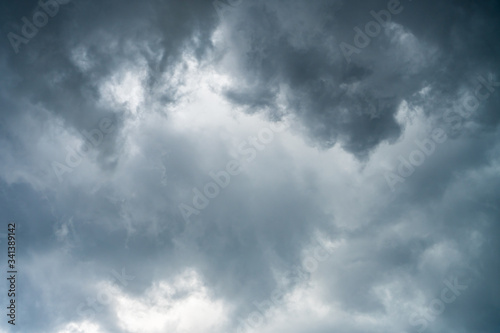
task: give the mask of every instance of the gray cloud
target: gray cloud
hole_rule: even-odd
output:
[[[387,10],[387,1],[341,4],[340,8],[330,1],[322,1],[307,5],[301,1],[287,2],[286,6],[280,1],[251,3],[234,12],[228,34],[231,39],[232,50],[240,59],[238,70],[240,84],[228,90],[227,97],[235,103],[247,106],[250,110],[265,105],[272,110],[279,98],[283,98],[288,112],[299,115],[306,127],[306,132],[316,140],[320,146],[330,147],[337,142],[361,158],[384,141],[392,142],[401,135],[401,127],[393,118],[402,100],[411,100],[416,93],[427,85],[433,85],[440,99],[453,99],[463,81],[480,73],[496,70],[497,62],[492,33],[497,30],[495,2],[479,4],[443,1],[436,4],[401,1],[400,13],[392,16],[390,22],[378,36],[371,38],[369,45],[351,56],[351,62],[347,62],[339,46],[343,41],[354,46],[355,26],[364,30],[366,22],[375,21],[369,12]],[[442,18],[443,8],[447,8],[447,16]]]
[[[446,278],[465,272],[474,272],[469,288],[433,320],[426,319],[426,332],[494,332],[499,328],[498,251],[499,91],[493,90],[467,118],[452,118],[463,109],[463,99],[477,91],[479,77],[498,80],[498,6],[496,1],[400,1],[404,9],[371,42],[347,62],[339,46],[343,41],[352,45],[356,26],[363,28],[373,18],[369,12],[386,9],[388,2],[294,1],[221,2],[228,10],[220,18],[211,1],[102,1],[98,3],[76,0],[64,6],[16,55],[6,37],[10,30],[19,33],[23,16],[30,18],[38,9],[35,0],[2,4],[0,63],[3,75],[0,81],[0,206],[4,220],[18,223],[19,290],[18,331],[2,322],[0,330],[30,332],[69,332],[71,325],[97,325],[102,332],[129,332],[140,321],[144,332],[173,331],[235,332],[258,309],[254,303],[269,300],[274,290],[284,290],[283,304],[270,310],[257,332],[416,332],[411,315],[421,318],[432,300],[440,297]],[[192,201],[193,189],[211,181],[210,172],[225,169],[227,162],[239,157],[237,147],[270,123],[293,115],[292,126],[256,152],[256,158],[196,216],[186,223],[178,209],[180,203]],[[414,141],[426,139],[434,128],[443,128],[449,136],[393,193],[387,185],[383,173],[416,148]],[[117,127],[60,183],[50,163],[65,160],[67,146],[77,149],[86,141],[82,132],[97,128],[105,116]],[[332,254],[300,282],[286,277],[292,269],[303,266],[318,238],[333,246]],[[90,318],[82,316],[79,306],[108,292],[113,299]],[[135,278],[127,284],[109,285],[122,269]],[[196,326],[185,326],[185,318],[195,318]]]

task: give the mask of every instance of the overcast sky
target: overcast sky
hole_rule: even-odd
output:
[[[325,333],[334,332],[357,333],[500,333],[500,56],[500,2],[496,0],[352,0],[143,0],[2,0],[0,7],[0,200],[2,271],[7,272],[7,224],[16,223],[17,269],[16,326],[7,323],[8,281],[3,280],[0,332],[45,333]]]

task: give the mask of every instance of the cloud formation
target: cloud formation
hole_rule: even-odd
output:
[[[16,328],[3,321],[0,332],[279,332],[496,332],[499,327],[498,244],[500,141],[498,106],[500,101],[498,62],[499,4],[495,1],[356,1],[325,0],[209,1],[73,1],[55,6],[55,0],[23,1],[1,3],[0,86],[0,208],[5,224],[15,222],[18,230],[19,296]],[[32,24],[43,10],[48,19],[30,39],[23,35],[24,16]],[[196,189],[211,200],[201,208],[195,205]],[[10,32],[30,41],[14,47]],[[198,212],[188,215],[181,204],[187,204]],[[387,11],[392,15],[384,22],[377,22]],[[357,50],[346,56],[347,43]],[[402,176],[400,170],[411,167],[413,171]],[[370,38],[365,47],[362,34]]]

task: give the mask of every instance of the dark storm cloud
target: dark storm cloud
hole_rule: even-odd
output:
[[[495,35],[499,32],[498,2],[401,2],[405,9],[392,20],[399,25],[372,39],[371,44],[347,62],[338,46],[343,41],[353,44],[354,26],[362,27],[372,18],[368,13],[386,8],[386,1],[346,3],[340,8],[332,9],[320,1],[315,3],[267,1],[246,5],[231,17],[230,36],[240,58],[239,83],[225,94],[234,103],[248,107],[249,112],[264,105],[272,113],[283,93],[288,112],[297,114],[311,136],[323,147],[330,147],[339,141],[344,148],[362,158],[384,140],[393,141],[401,135],[402,127],[393,119],[398,106],[404,99],[413,107],[422,107],[426,114],[439,118],[435,126],[449,126],[442,118],[446,111],[456,109],[456,101],[463,96],[464,89],[474,91],[478,83],[477,77],[497,73],[499,50]],[[402,197],[382,212],[382,218],[361,233],[367,244],[358,243],[356,235],[348,236],[353,248],[372,255],[362,259],[348,258],[339,253],[341,273],[330,273],[339,279],[331,288],[333,295],[331,301],[342,299],[343,305],[356,311],[370,313],[382,311],[384,307],[371,292],[373,287],[387,280],[405,279],[406,274],[412,274],[416,284],[428,285],[428,302],[432,300],[446,274],[434,274],[434,278],[421,282],[429,272],[421,271],[418,267],[424,253],[446,239],[453,243],[459,238],[463,244],[470,244],[467,234],[496,234],[496,227],[472,224],[479,212],[470,202],[455,199],[448,212],[439,217],[431,213],[422,227],[422,235],[404,242],[394,240],[389,247],[379,245],[371,239],[374,232],[378,233],[384,224],[394,225],[413,209],[427,210],[427,205],[440,202],[457,178],[491,163],[498,148],[496,131],[498,124],[498,95],[492,93],[467,122],[476,123],[479,127],[448,132],[453,141],[459,135],[465,140],[444,145],[434,158],[406,182]],[[499,309],[494,300],[464,297],[456,308],[439,317],[452,327],[470,326],[471,331],[492,329],[498,326],[498,321],[488,314],[479,322],[466,315],[475,305],[487,309]],[[463,257],[459,264],[493,268],[482,272],[483,284],[470,295],[479,295],[495,288],[494,280],[498,273],[498,265],[485,255],[479,263],[475,253],[457,245]],[[498,210],[481,210],[488,221],[497,220]],[[415,35],[413,43],[405,44],[397,37],[404,33]],[[489,203],[498,201],[498,193],[484,189]],[[360,266],[346,268],[342,263],[360,260]],[[416,93],[428,85],[432,92],[421,97]],[[440,228],[433,227],[434,219],[440,219]],[[437,331],[429,320],[429,332]],[[481,244],[498,245],[491,240]],[[453,211],[456,206],[466,215]],[[402,216],[394,216],[396,207]],[[417,328],[407,323],[409,331]],[[412,298],[407,294],[400,299]],[[406,42],[414,37],[406,36]]]
[[[36,152],[37,142],[54,127],[48,125],[60,120],[66,130],[79,132],[94,129],[103,117],[112,118],[117,130],[97,148],[100,152],[97,160],[103,169],[114,169],[118,158],[124,151],[121,129],[128,116],[121,105],[102,104],[99,87],[116,72],[120,72],[141,62],[145,64],[149,92],[162,101],[164,113],[168,103],[176,103],[176,87],[165,90],[157,83],[163,75],[173,71],[187,52],[200,61],[211,45],[210,37],[218,19],[210,1],[151,1],[145,2],[112,0],[99,2],[75,1],[59,6],[59,11],[25,44],[17,45],[18,53],[7,38],[10,31],[22,37],[23,16],[32,22],[33,15],[41,11],[37,1],[22,1],[2,2],[0,13],[1,24],[0,64],[2,71],[0,103],[2,154],[6,173],[15,168],[14,161],[38,174],[38,179],[49,179],[53,170],[44,168],[43,152]],[[28,241],[19,254],[32,269],[20,282],[30,296],[41,301],[26,308],[20,315],[27,319],[24,323],[24,330],[53,332],[60,319],[78,321],[84,319],[77,314],[77,305],[97,291],[86,284],[96,278],[91,274],[77,277],[72,273],[64,277],[71,263],[103,258],[93,269],[107,279],[110,266],[118,270],[131,265],[115,261],[120,258],[131,258],[123,245],[128,245],[135,262],[146,256],[152,258],[159,248],[172,246],[150,242],[151,234],[128,239],[126,222],[135,218],[143,223],[140,228],[169,219],[157,208],[158,217],[144,217],[148,211],[139,209],[126,215],[122,193],[104,188],[93,195],[84,190],[56,185],[57,189],[27,189],[22,185],[15,184],[19,179],[13,184],[1,183],[3,218],[23,222],[20,236]],[[179,229],[180,222],[171,228],[164,226],[154,238],[170,240],[169,234]],[[64,240],[56,240],[55,233],[68,226],[69,220],[75,227]],[[109,315],[109,320],[102,320],[110,331],[118,332],[113,315],[103,313],[101,319]],[[45,296],[57,284],[65,295],[53,290],[53,297],[67,302],[52,301]],[[150,284],[149,275],[135,285]],[[140,183],[147,183],[147,176],[142,173]],[[86,173],[85,167],[81,166],[77,172]],[[57,252],[68,245],[67,253]],[[61,260],[58,265],[51,264],[51,260]],[[22,303],[31,303],[22,296]],[[166,206],[168,197],[160,204]],[[83,65],[74,59],[83,59]],[[54,277],[49,271],[58,272]],[[30,130],[34,122],[39,124]],[[37,264],[41,259],[45,264]]]
[[[58,13],[25,44],[20,44],[19,53],[15,53],[7,38],[3,39],[0,51],[4,77],[8,80],[3,80],[3,118],[27,112],[25,103],[42,107],[62,119],[66,125],[80,130],[91,128],[104,116],[114,117],[119,128],[123,122],[121,105],[103,105],[98,101],[102,97],[98,87],[112,75],[140,62],[145,62],[151,90],[161,75],[173,70],[186,52],[200,59],[211,45],[210,36],[218,19],[210,3],[205,1],[173,2],[109,1],[96,3],[85,1],[73,1],[68,4],[60,5]],[[3,3],[1,35],[7,37],[9,31],[22,35],[23,17],[33,20],[33,15],[42,11],[35,1],[20,1],[9,5]],[[163,101],[175,102],[175,89],[157,92]],[[82,57],[88,66],[80,66],[74,58]],[[112,145],[113,140],[107,142]]]
[[[444,278],[469,266],[480,272],[468,291],[426,328],[429,333],[464,329],[468,332],[493,332],[498,326],[499,229],[498,138],[498,107],[500,91],[491,94],[461,127],[452,129],[445,116],[447,110],[455,110],[465,92],[475,90],[478,75],[498,74],[498,1],[401,1],[402,11],[392,16],[390,25],[347,61],[339,46],[343,42],[354,45],[355,26],[362,27],[373,18],[369,12],[387,9],[388,1],[258,1],[233,4],[220,20],[211,1],[74,1],[65,5],[16,55],[6,36],[10,31],[19,32],[23,15],[29,18],[37,11],[36,1],[2,3],[1,90],[0,154],[2,158],[0,187],[1,209],[5,219],[20,221],[20,256],[25,264],[23,321],[25,330],[51,332],[69,322],[85,320],[77,307],[102,291],[97,283],[112,279],[111,269],[135,276],[134,282],[119,287],[126,296],[140,299],[153,284],[172,279],[189,266],[199,273],[215,299],[222,299],[230,305],[228,331],[235,332],[243,318],[257,309],[253,302],[267,300],[281,282],[277,277],[302,262],[304,249],[314,243],[317,234],[342,244],[303,285],[321,285],[320,301],[342,308],[345,320],[336,315],[295,325],[296,314],[287,319],[292,327],[272,330],[291,332],[381,332],[416,331],[409,321],[422,299],[425,306],[442,292]],[[232,76],[234,84],[223,96],[250,113],[266,112],[274,121],[288,113],[296,115],[297,123],[326,154],[342,157],[330,160],[299,147],[294,151],[278,139],[259,153],[257,160],[189,224],[179,214],[178,204],[192,198],[192,188],[211,181],[208,171],[222,168],[233,156],[218,138],[219,131],[169,128],[169,107],[178,104],[187,75],[183,62],[189,56],[201,63],[211,61],[212,34],[219,28],[234,62],[219,61],[221,71]],[[397,143],[407,129],[394,118],[403,100],[413,109],[421,107],[429,124],[445,127],[450,139],[392,194],[381,176],[375,179],[367,172],[381,142]],[[61,183],[40,165],[47,159],[63,156],[56,141],[64,130],[71,133],[94,129],[103,117],[112,118],[117,130],[99,147],[98,169],[85,162]],[[143,67],[145,96],[140,116],[125,112],[126,104],[103,102],[100,88],[110,77],[135,66]],[[92,318],[108,332],[124,332],[119,319],[109,306]],[[360,166],[331,147],[337,144],[365,162]],[[352,321],[350,316],[369,317],[369,324]],[[292,284],[284,288],[286,295],[303,286]],[[180,64],[180,78],[174,76]]]
[[[348,62],[340,47],[342,42],[355,46],[355,26],[365,31],[365,24],[375,20],[370,13],[388,9],[390,1],[364,1],[358,2],[318,1],[307,4],[301,1],[267,1],[245,3],[239,10],[232,13],[229,34],[234,50],[240,59],[239,82],[226,93],[229,100],[252,109],[264,105],[273,110],[282,93],[288,112],[299,115],[309,134],[323,147],[330,147],[338,142],[347,150],[360,157],[365,156],[382,141],[392,142],[400,136],[401,129],[394,116],[401,101],[411,99],[416,92],[430,84],[437,88],[442,98],[453,98],[463,80],[498,68],[498,44],[495,40],[498,29],[498,3],[494,1],[477,2],[467,1],[448,1],[424,2],[396,1],[397,14],[391,14],[390,23],[377,36],[370,38],[370,44],[351,55]],[[380,108],[380,100],[386,101]]]

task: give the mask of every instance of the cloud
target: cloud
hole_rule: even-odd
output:
[[[494,332],[498,327],[498,203],[499,138],[498,121],[498,5],[494,2],[444,1],[432,2],[401,1],[402,11],[347,62],[339,44],[355,42],[356,29],[375,19],[370,12],[388,9],[388,1],[282,1],[223,2],[224,15],[219,16],[211,1],[102,1],[98,3],[76,1],[60,6],[59,12],[16,54],[6,37],[0,49],[0,112],[0,207],[4,220],[18,224],[19,296],[18,320],[26,331],[49,332],[239,332],[332,332],[412,332],[426,322],[426,331]],[[186,222],[178,208],[181,203],[193,203],[193,190],[213,181],[211,173],[226,169],[228,162],[249,157],[241,152],[242,143],[256,155],[207,206]],[[391,190],[383,174],[397,171],[401,156],[407,159],[438,128],[448,136],[413,172]],[[469,288],[437,317],[427,313],[451,277],[471,272]],[[30,18],[39,10],[34,0],[1,5],[2,35],[22,29],[22,16]],[[59,180],[52,162],[67,165],[68,151],[81,151],[104,118],[116,126]],[[320,239],[336,249],[311,272],[301,271]],[[251,142],[282,119],[291,125],[263,146]],[[282,291],[282,303],[268,308],[264,306],[276,290]],[[466,110],[464,102],[488,93],[474,109]],[[122,284],[115,273],[135,277]],[[255,328],[248,323],[262,320]]]
[[[448,6],[449,13],[444,20],[437,17],[441,11],[428,4],[401,2],[400,13],[392,16],[379,35],[371,39],[369,46],[353,56],[351,62],[346,61],[339,46],[344,41],[351,43],[356,34],[353,29],[375,20],[369,13],[387,9],[387,1],[354,4],[344,3],[339,7],[323,1],[307,4],[301,1],[288,2],[285,7],[281,1],[267,1],[242,5],[230,18],[230,22],[223,32],[228,44],[228,59],[238,59],[231,73],[238,78],[237,83],[227,89],[226,95],[229,100],[251,112],[257,108],[273,115],[277,109],[298,115],[305,127],[304,131],[316,141],[318,146],[328,148],[337,143],[360,158],[364,158],[382,142],[394,142],[402,133],[401,125],[394,118],[402,101],[413,100],[416,93],[429,84],[439,87],[439,100],[455,99],[459,81],[496,67],[490,33],[498,27],[494,17],[496,10],[492,3],[473,6],[445,1],[435,6],[442,8]],[[468,61],[471,57],[485,59],[477,62]],[[424,20],[415,21],[415,17],[424,17]],[[470,10],[470,15],[465,15],[465,10]],[[440,31],[432,34],[428,31]]]

